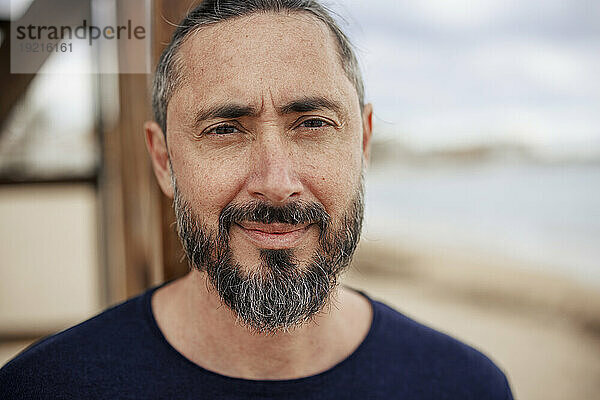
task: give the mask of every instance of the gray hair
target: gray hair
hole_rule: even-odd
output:
[[[177,27],[169,44],[160,57],[157,67],[153,86],[152,103],[155,121],[159,124],[166,136],[167,128],[166,120],[168,104],[172,96],[181,83],[181,61],[178,56],[178,51],[189,35],[202,27],[239,17],[261,12],[302,12],[311,14],[327,26],[337,41],[339,54],[342,67],[346,75],[355,87],[361,109],[364,105],[364,86],[357,59],[349,40],[332,17],[332,13],[324,6],[313,0],[205,0],[189,13]]]

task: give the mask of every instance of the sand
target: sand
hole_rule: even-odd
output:
[[[600,290],[574,283],[563,277],[531,272],[536,270],[512,260],[475,252],[469,254],[457,253],[449,249],[433,249],[415,244],[401,246],[396,243],[375,243],[363,242],[356,255],[354,265],[344,279],[347,285],[364,290],[374,298],[383,300],[408,316],[445,332],[481,350],[497,363],[509,377],[515,398],[535,400],[574,399],[585,400],[597,399],[600,392]]]
[[[413,243],[405,244],[362,241],[353,265],[344,278],[345,284],[365,291],[374,298],[382,300],[411,317],[449,334],[481,350],[497,363],[507,373],[516,399],[543,400],[562,400],[566,399],[595,400],[600,392],[600,290],[574,283],[563,277],[537,272],[541,268],[532,268],[516,261],[474,251],[467,254],[444,248],[433,248]],[[29,344],[28,340],[19,342],[0,344],[0,365]]]

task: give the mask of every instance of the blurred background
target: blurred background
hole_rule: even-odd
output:
[[[345,282],[394,305],[397,309],[483,350],[507,373],[517,399],[595,399],[600,388],[600,83],[600,3],[592,0],[503,0],[327,1],[357,47],[369,100],[375,107],[373,155],[366,181],[366,220],[361,245]],[[108,306],[187,271],[172,226],[174,220],[169,203],[156,187],[144,146],[142,123],[149,118],[149,74],[113,73],[131,70],[131,58],[144,60],[151,71],[175,24],[195,2],[190,0],[53,0],[0,0],[0,366],[33,341],[85,319]],[[66,20],[94,22],[98,25],[118,24],[134,15],[145,20],[149,40],[136,58],[123,43],[99,43],[70,53],[54,52],[38,58],[30,73],[11,73],[11,27],[33,15],[49,15],[49,6]]]

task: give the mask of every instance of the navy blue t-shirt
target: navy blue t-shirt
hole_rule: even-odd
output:
[[[477,351],[447,336],[415,322],[383,304],[369,299],[373,308],[373,322],[365,339],[351,355],[329,370],[312,376],[291,380],[246,380],[224,376],[205,369],[188,360],[168,343],[158,327],[151,310],[151,297],[155,288],[70,329],[45,339],[27,349],[0,370],[0,399],[16,399],[311,399],[411,399],[510,400],[512,396],[505,376],[490,360]]]

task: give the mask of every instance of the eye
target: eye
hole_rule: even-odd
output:
[[[224,124],[213,127],[206,131],[206,134],[222,135],[226,135],[233,134],[240,131],[234,126],[229,124]]]
[[[300,127],[309,128],[320,128],[331,125],[332,124],[324,120],[315,118],[311,118],[304,121],[299,125]]]

